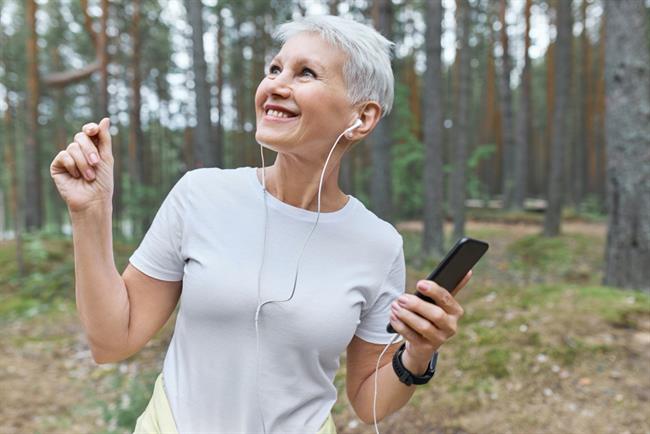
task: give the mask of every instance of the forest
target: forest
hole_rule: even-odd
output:
[[[109,116],[115,161],[112,225],[115,261],[121,273],[172,186],[189,170],[204,167],[261,167],[259,147],[255,140],[254,92],[280,47],[271,37],[278,25],[306,15],[333,14],[370,24],[395,44],[391,59],[396,84],[394,108],[367,139],[354,146],[341,163],[340,186],[403,234],[407,269],[407,292],[424,277],[458,238],[468,236],[489,240],[492,249],[476,269],[469,289],[458,296],[467,311],[458,334],[445,348],[440,378],[419,390],[407,406],[380,424],[385,433],[633,433],[650,431],[648,366],[650,353],[650,1],[637,0],[0,0],[0,310],[1,386],[0,432],[129,433],[148,401],[174,327],[171,320],[140,353],[118,364],[94,364],[76,312],[74,255],[70,214],[50,175],[50,163],[84,125]],[[344,394],[344,369],[335,379],[340,394],[333,413],[339,434],[374,433],[357,419]],[[275,156],[265,148],[267,166]]]

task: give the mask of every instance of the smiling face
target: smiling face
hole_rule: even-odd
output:
[[[343,76],[343,65],[346,58],[344,52],[328,43],[315,33],[301,33],[287,40],[280,51],[271,62],[265,77],[258,86],[255,97],[257,128],[255,137],[258,142],[277,152],[287,152],[312,156],[326,154],[338,136],[355,121],[356,116],[349,98]]]

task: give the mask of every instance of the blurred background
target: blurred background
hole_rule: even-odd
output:
[[[395,105],[369,138],[349,151],[341,167],[341,187],[399,230],[405,241],[408,292],[427,274],[458,237],[467,235],[487,240],[492,246],[459,298],[466,311],[457,335],[444,347],[435,381],[418,389],[410,403],[379,426],[386,433],[650,433],[650,103],[650,0],[240,0],[0,0],[0,402],[0,432],[130,433],[148,401],[173,329],[175,315],[141,352],[120,364],[94,364],[75,310],[73,253],[68,212],[49,175],[49,163],[85,123],[111,117],[115,161],[114,232],[115,261],[121,273],[168,191],[184,172],[193,168],[259,166],[261,162],[255,135],[254,93],[268,62],[279,49],[270,36],[278,24],[305,15],[330,13],[369,23],[394,42]],[[340,391],[334,414],[339,433],[372,433],[353,414],[344,393],[345,369],[341,368],[335,381]],[[267,165],[275,157],[266,149]]]

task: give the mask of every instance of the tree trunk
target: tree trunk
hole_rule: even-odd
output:
[[[576,84],[580,83],[577,89],[579,96],[576,102],[576,118],[578,125],[574,142],[573,167],[572,172],[573,180],[573,193],[574,207],[579,211],[584,200],[586,181],[586,154],[585,150],[587,146],[587,101],[589,89],[590,65],[590,46],[589,39],[587,35],[587,0],[582,0],[581,7],[581,12],[582,32],[580,36],[580,61],[576,77]]]
[[[21,278],[26,276],[26,270],[23,252],[23,243],[22,238],[23,226],[22,203],[21,199],[24,195],[19,194],[19,182],[16,167],[16,144],[13,117],[13,109],[7,91],[5,100],[7,107],[5,112],[6,138],[6,145],[4,149],[4,159],[6,167],[9,173],[9,204],[11,217],[13,221],[16,246],[16,262],[18,270],[18,274]]]
[[[424,228],[422,244],[423,257],[433,254],[444,255],[443,208],[443,171],[442,167],[443,115],[441,44],[443,9],[441,1],[428,1],[426,5],[425,19],[426,27],[425,43],[427,64],[423,79],[423,141],[425,149],[425,168],[423,172],[424,194]]]
[[[607,179],[608,231],[605,260],[604,284],[620,287],[642,289],[650,293],[650,177],[650,61],[647,33],[647,12],[640,0],[622,0],[617,2],[605,2],[605,35],[607,60],[605,64],[606,105]]]
[[[224,148],[223,114],[224,116],[223,103],[223,96],[222,98],[224,83],[224,55],[225,45],[223,42],[224,29],[225,23],[221,16],[221,6],[217,10],[217,38],[216,42],[217,50],[216,75],[216,105],[218,117],[216,128],[216,158],[215,163],[217,167],[224,167],[225,155]]]
[[[133,10],[131,30],[132,58],[130,63],[131,75],[131,93],[130,116],[128,140],[128,154],[129,156],[128,167],[132,188],[130,194],[133,194],[139,187],[149,185],[147,173],[145,173],[149,164],[145,164],[145,146],[141,123],[141,73],[140,69],[141,49],[141,28],[140,24],[141,14],[141,9],[140,0],[135,0],[132,2]],[[137,225],[136,237],[145,232],[148,226],[148,219],[144,216],[138,221],[133,223]],[[145,198],[137,198],[141,201]]]
[[[563,162],[564,150],[570,140],[567,130],[566,119],[568,112],[568,101],[570,89],[571,50],[572,38],[571,0],[557,1],[557,36],[555,48],[555,104],[553,120],[553,138],[551,146],[551,166],[548,189],[548,204],[545,215],[544,224],[544,236],[556,236],[560,234],[560,229],[563,195]]]
[[[28,31],[27,50],[27,125],[24,169],[25,177],[25,192],[26,230],[40,229],[43,224],[42,185],[40,166],[40,142],[38,138],[38,107],[40,94],[38,68],[38,56],[36,22],[36,14],[37,6],[35,0],[26,0],[26,22]]]
[[[390,123],[390,116],[386,116],[378,123],[370,137],[372,162],[371,202],[375,213],[381,218],[387,221],[393,221],[391,162],[390,152],[392,141],[392,129]],[[392,36],[392,28],[393,14],[391,0],[375,0],[373,4],[373,19],[375,27],[380,33],[390,40]]]
[[[215,164],[215,154],[211,137],[210,104],[210,88],[207,78],[207,68],[204,54],[203,37],[203,24],[202,15],[203,5],[201,0],[185,0],[188,16],[188,20],[192,30],[192,47],[195,100],[195,107],[197,123],[193,137],[194,161],[195,167],[213,167]]]
[[[109,60],[108,55],[108,41],[107,28],[109,8],[109,4],[108,0],[101,0],[102,14],[100,20],[100,31],[97,37],[97,51],[100,64],[99,99],[100,105],[99,109],[100,111],[98,118],[102,118],[109,115],[108,106],[109,102],[108,85],[108,64]]]
[[[330,0],[328,1],[329,5],[329,14],[332,15],[338,15],[338,6],[340,1],[338,0]]]
[[[141,124],[141,96],[140,92],[141,80],[140,66],[141,48],[140,25],[141,12],[140,5],[140,0],[135,0],[132,2],[133,10],[131,30],[132,54],[130,65],[131,69],[131,95],[128,148],[129,162],[128,161],[129,175],[134,186],[143,184],[143,173],[144,169],[143,154],[143,138]]]
[[[451,179],[451,192],[450,203],[453,215],[454,225],[454,240],[464,236],[465,216],[465,207],[467,176],[469,113],[470,71],[470,57],[469,36],[471,23],[470,18],[471,13],[469,1],[465,0],[457,0],[458,22],[457,30],[459,34],[458,67],[458,100],[456,114],[454,156],[454,169]]]
[[[520,106],[518,116],[518,129],[517,146],[515,152],[514,192],[513,205],[515,209],[523,209],[524,205],[524,201],[527,194],[527,183],[529,146],[531,134],[531,85],[530,58],[528,53],[530,46],[530,12],[532,0],[526,0],[524,11],[525,21],[524,50],[524,65],[522,73],[520,101]]]
[[[513,115],[511,89],[510,84],[511,64],[506,18],[507,0],[501,0],[500,7],[501,35],[501,45],[502,51],[499,85],[500,83],[500,102],[502,117],[503,150],[502,179],[503,205],[505,209],[509,209],[513,208],[514,192],[514,119]]]
[[[500,191],[499,182],[502,176],[502,165],[501,114],[497,99],[496,66],[493,52],[494,50],[494,39],[491,31],[488,37],[487,57],[486,66],[486,90],[483,123],[482,127],[483,135],[483,143],[495,144],[495,153],[485,163],[481,165],[482,178],[488,186],[488,191],[490,195],[496,194]]]

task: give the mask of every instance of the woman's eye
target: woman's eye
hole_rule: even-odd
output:
[[[309,75],[314,78],[316,78],[316,75],[311,69],[307,68],[303,68],[302,73],[304,75]]]

